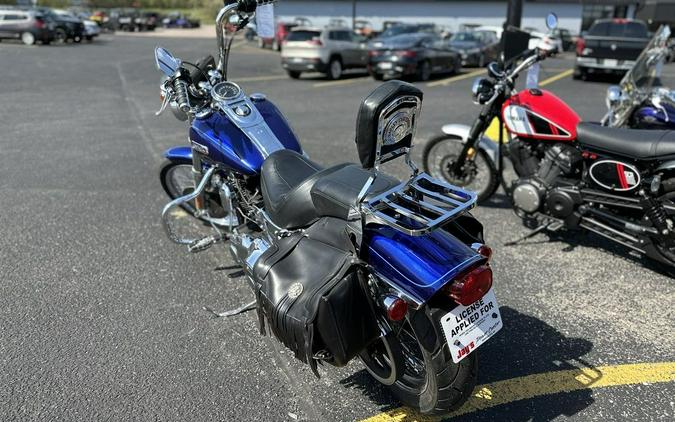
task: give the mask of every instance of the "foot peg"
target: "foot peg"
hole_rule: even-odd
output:
[[[504,246],[513,246],[518,244],[530,238],[543,231],[548,229],[552,231],[556,231],[563,227],[562,223],[556,221],[552,221],[541,225],[532,230],[528,233],[517,240],[504,243]]]
[[[216,318],[223,317],[229,317],[241,314],[248,311],[255,310],[257,306],[257,303],[254,299],[254,301],[233,310],[223,312],[219,313],[208,307],[204,307],[203,309],[215,315]]]
[[[207,236],[200,239],[195,240],[188,245],[188,251],[192,253],[196,253],[201,252],[208,249],[213,245],[223,240],[223,236],[210,235],[212,236]]]

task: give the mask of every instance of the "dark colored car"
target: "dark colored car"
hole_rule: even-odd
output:
[[[54,39],[54,34],[44,16],[38,12],[32,11],[9,9],[0,9],[0,39],[20,39],[25,45],[31,45],[39,41],[43,44],[48,44]]]
[[[388,27],[370,42],[369,48],[375,49],[380,48],[387,39],[393,37],[405,34],[425,33],[432,34],[436,32],[436,27],[432,24],[402,24],[396,23]]]
[[[37,7],[32,9],[44,16],[49,25],[54,29],[54,40],[58,42],[64,42],[70,40],[77,43],[81,42],[85,35],[84,23],[78,18],[68,15],[60,15],[56,13],[51,9],[46,7]]]
[[[561,39],[563,46],[563,51],[570,51],[574,50],[576,41],[569,30],[562,28],[557,28],[551,31],[551,32],[554,37]]]
[[[474,66],[483,67],[489,63],[498,59],[500,42],[492,31],[468,31],[464,32],[459,32],[451,36],[448,42],[449,47],[460,54],[461,60],[463,66]]]
[[[594,22],[586,34],[577,41],[576,50],[577,55],[574,73],[574,77],[585,79],[588,73],[624,73],[632,68],[637,58],[648,43],[650,38],[646,24],[642,21],[630,19],[601,19]]]
[[[182,14],[177,12],[173,12],[166,16],[162,21],[163,27],[168,28],[182,28],[187,29],[192,28],[196,28],[200,27],[201,22],[197,19],[193,19],[188,16]]]
[[[410,77],[423,81],[428,80],[432,74],[441,73],[453,73],[459,70],[461,66],[459,54],[451,49],[446,41],[442,40],[438,35],[429,33],[418,33],[414,34],[404,34],[383,40],[382,45],[369,51],[369,62],[368,69],[375,79],[380,80],[385,78]]]

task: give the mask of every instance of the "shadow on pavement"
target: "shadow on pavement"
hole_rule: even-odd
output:
[[[532,317],[506,306],[501,308],[504,328],[479,350],[479,375],[478,384],[482,385],[529,375],[564,370],[583,368],[594,369],[582,358],[594,348],[590,341],[580,338],[570,338],[536,317]],[[469,420],[550,421],[562,415],[571,416],[588,407],[594,402],[590,389],[584,389],[566,394],[560,394],[518,401],[452,418],[447,420]],[[365,369],[340,381],[345,387],[358,389],[381,407],[380,411],[388,411],[401,406],[396,398],[385,388],[372,379]],[[404,417],[399,421],[414,421],[416,416]],[[536,391],[538,385],[526,386]]]

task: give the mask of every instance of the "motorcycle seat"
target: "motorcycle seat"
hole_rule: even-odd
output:
[[[577,125],[577,139],[580,145],[601,151],[613,153],[627,157],[642,160],[651,160],[675,155],[675,130],[645,130],[605,127],[595,123],[582,122]]]
[[[270,155],[264,162],[261,169],[261,189],[267,213],[272,221],[278,226],[285,229],[294,229],[308,226],[324,216],[330,216],[347,219],[350,207],[355,206],[358,194],[371,173],[354,164],[346,163],[324,168],[293,150],[280,150]],[[379,175],[369,192],[369,197],[385,191],[399,182],[386,175]]]

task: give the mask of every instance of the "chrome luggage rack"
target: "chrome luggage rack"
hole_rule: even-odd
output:
[[[390,226],[409,235],[416,236],[423,235],[457,218],[475,207],[477,198],[476,192],[468,191],[433,178],[425,173],[419,173],[410,179],[389,190],[361,203],[361,208],[367,218]]]

